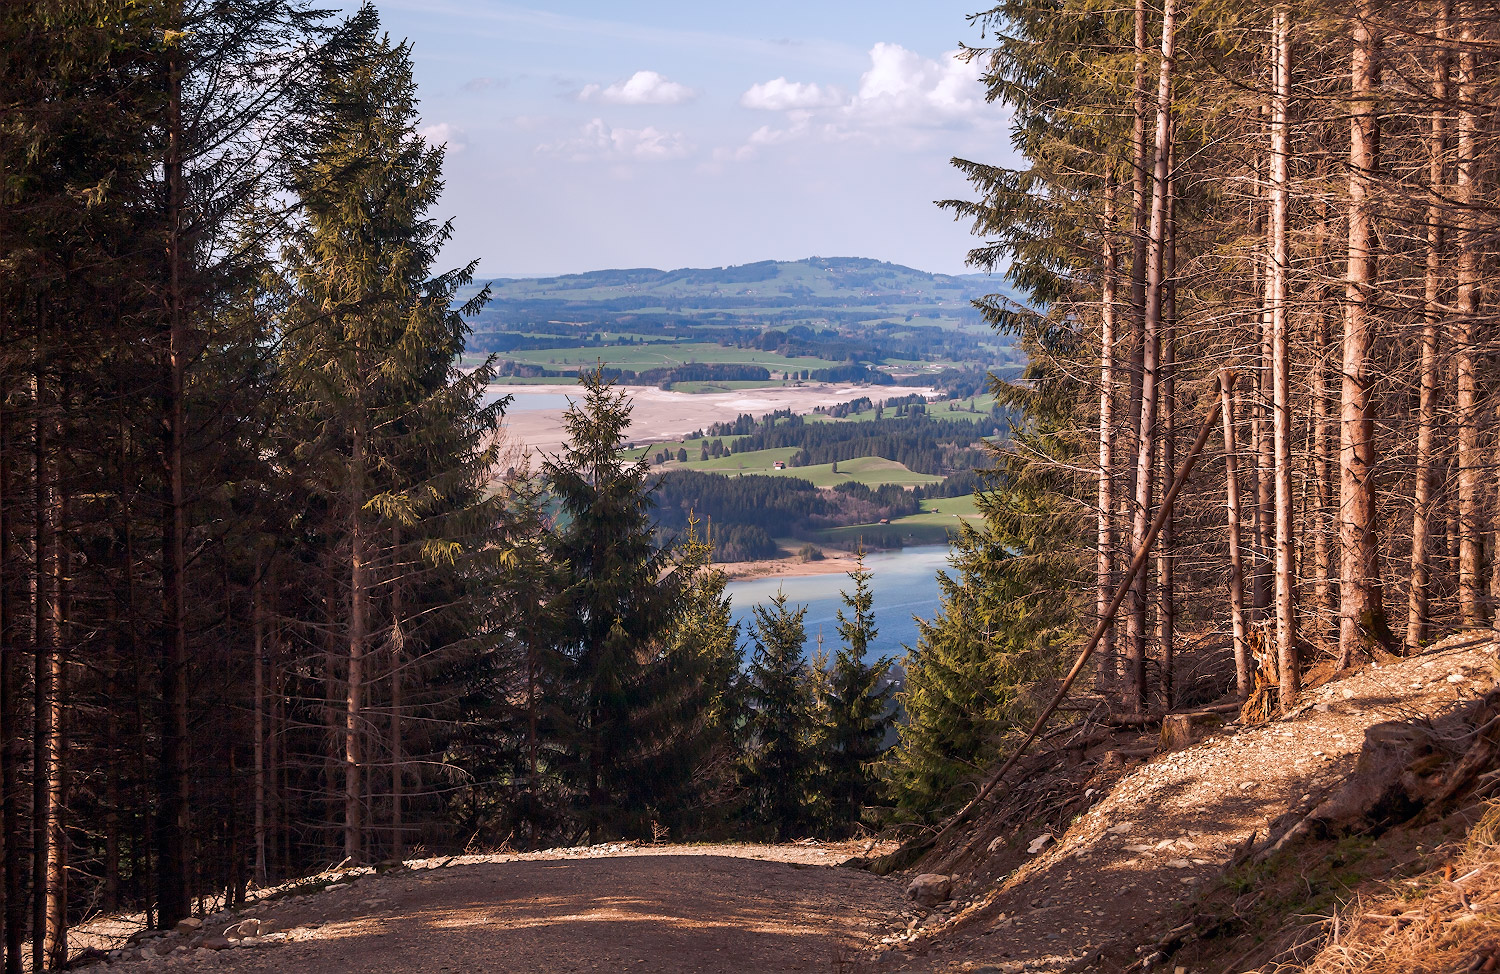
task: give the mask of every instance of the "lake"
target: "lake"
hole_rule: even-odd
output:
[[[866,557],[866,567],[873,573],[874,613],[878,633],[867,659],[889,656],[898,659],[905,653],[903,646],[915,646],[918,633],[913,614],[929,620],[938,612],[940,596],[936,573],[948,567],[948,546],[922,546],[897,551],[873,553]],[[752,626],[752,607],[768,602],[781,588],[786,592],[789,606],[806,605],[808,609],[804,622],[808,638],[806,651],[809,656],[816,649],[819,630],[823,632],[825,650],[831,657],[839,645],[837,610],[844,608],[840,590],[852,589],[853,582],[844,573],[808,576],[774,576],[730,582],[726,588],[734,619],[741,623],[742,644],[747,657],[753,648],[749,637]]]

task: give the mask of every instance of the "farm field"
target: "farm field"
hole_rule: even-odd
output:
[[[632,455],[638,456],[645,452],[653,455],[663,449],[675,452],[679,447],[687,449],[690,459],[684,463],[674,459],[658,467],[661,471],[690,470],[728,475],[745,474],[792,477],[809,481],[819,487],[832,487],[845,482],[856,482],[872,488],[888,484],[907,486],[923,485],[940,482],[943,477],[913,472],[899,462],[878,457],[862,457],[838,462],[836,472],[832,463],[775,469],[777,461],[785,463],[799,450],[795,446],[749,452],[704,460],[698,459],[703,441],[695,440],[670,444],[655,444],[643,450],[638,448]]]

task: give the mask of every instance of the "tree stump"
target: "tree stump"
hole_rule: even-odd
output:
[[[1218,713],[1185,713],[1164,715],[1160,739],[1160,751],[1167,752],[1181,750],[1192,745],[1223,725],[1223,718]]]

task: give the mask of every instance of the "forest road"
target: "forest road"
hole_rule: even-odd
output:
[[[350,974],[406,972],[413,974],[615,972],[824,972],[844,970],[909,907],[898,882],[836,865],[848,855],[833,847],[727,845],[626,848],[615,854],[572,850],[367,875],[342,888],[280,899],[209,919],[196,937],[173,936],[130,951],[108,966],[126,972],[162,970]],[[201,944],[244,916],[274,922],[283,932],[252,945],[212,951]]]

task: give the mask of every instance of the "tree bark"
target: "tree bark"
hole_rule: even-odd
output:
[[[190,793],[188,748],[189,694],[185,611],[186,531],[184,480],[185,443],[186,281],[188,254],[185,240],[187,195],[183,156],[184,124],[182,111],[183,57],[180,45],[169,48],[167,141],[164,169],[167,193],[168,331],[162,366],[162,497],[159,507],[162,519],[162,639],[161,656],[162,710],[156,823],[158,924],[166,930],[191,912],[190,858],[188,852]],[[177,0],[168,19],[180,27],[184,21],[181,2]]]
[[[1429,196],[1424,294],[1424,317],[1421,341],[1421,378],[1416,465],[1414,475],[1410,581],[1405,642],[1408,652],[1417,652],[1427,637],[1429,621],[1430,545],[1434,471],[1433,457],[1440,378],[1439,350],[1441,345],[1443,311],[1441,307],[1442,263],[1445,230],[1443,208],[1444,165],[1447,149],[1447,107],[1450,65],[1445,45],[1452,17],[1452,0],[1440,3],[1439,50],[1436,55],[1432,92],[1434,104],[1427,143]]]
[[[1164,233],[1162,318],[1163,324],[1161,353],[1160,442],[1162,481],[1168,484],[1176,465],[1175,444],[1175,368],[1177,296],[1175,279],[1176,265],[1175,182],[1171,176],[1175,166],[1174,140],[1169,126],[1167,161],[1166,215]],[[1161,695],[1164,711],[1174,708],[1176,594],[1175,577],[1175,513],[1165,519],[1158,542],[1158,638],[1161,666]]]
[[[1380,39],[1372,32],[1370,0],[1359,0],[1353,27],[1352,80],[1347,269],[1342,356],[1340,467],[1340,666],[1347,666],[1374,641],[1383,641],[1388,630],[1384,616],[1382,585],[1378,567],[1378,532],[1374,490],[1375,445],[1370,390],[1373,380],[1370,364],[1374,325],[1370,304],[1377,277],[1372,193],[1380,162],[1376,96],[1380,73]]]
[[[1276,12],[1273,26],[1275,91],[1272,104],[1270,176],[1270,236],[1267,267],[1270,283],[1272,398],[1274,441],[1275,517],[1275,596],[1278,666],[1280,675],[1279,702],[1283,712],[1291,710],[1300,691],[1300,670],[1295,613],[1296,567],[1293,535],[1294,515],[1291,460],[1290,363],[1288,348],[1288,245],[1287,240],[1289,152],[1288,117],[1291,48],[1288,13],[1284,7]]]
[[[1145,543],[1151,520],[1155,463],[1155,439],[1158,405],[1159,348],[1162,314],[1164,253],[1172,81],[1175,19],[1174,0],[1164,0],[1150,230],[1148,242],[1146,301],[1144,319],[1142,384],[1132,544],[1137,550]],[[1135,578],[1131,613],[1128,619],[1129,691],[1132,707],[1138,712],[1145,711],[1147,689],[1145,668],[1149,595],[1149,572],[1140,572]]]
[[[1479,626],[1485,622],[1482,569],[1484,540],[1482,483],[1485,459],[1482,454],[1475,344],[1480,265],[1472,207],[1476,174],[1476,57],[1473,51],[1473,28],[1465,26],[1460,35],[1457,144],[1454,196],[1458,212],[1456,223],[1456,277],[1454,347],[1457,356],[1456,423],[1458,482],[1459,569],[1459,609],[1464,626]]]
[[[255,858],[253,878],[258,887],[267,883],[267,838],[265,724],[266,692],[264,586],[258,561],[252,583],[252,607],[254,708],[252,725],[254,781],[253,785]]]
[[[350,504],[350,607],[344,733],[345,790],[344,795],[344,855],[356,863],[362,855],[363,824],[362,819],[363,789],[361,778],[363,757],[362,744],[364,661],[368,622],[368,543],[364,529],[364,411],[357,405],[360,412],[352,428]]]
[[[1101,303],[1101,361],[1099,395],[1097,557],[1096,566],[1096,612],[1101,619],[1114,587],[1114,396],[1118,258],[1115,251],[1114,230],[1116,185],[1112,173],[1106,181],[1101,249],[1103,272]],[[1113,625],[1107,627],[1101,642],[1101,661],[1098,669],[1100,688],[1106,689],[1116,665]]]
[[[1226,370],[1219,375],[1226,470],[1226,508],[1230,564],[1229,585],[1237,694],[1242,701],[1250,695],[1252,677],[1244,604],[1244,573],[1241,536],[1241,506],[1238,480],[1233,378]]]

